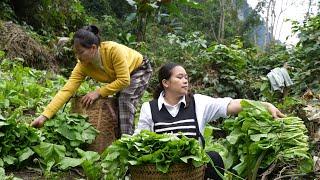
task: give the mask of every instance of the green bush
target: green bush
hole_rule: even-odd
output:
[[[81,3],[77,0],[65,1],[67,0],[60,0],[56,1],[52,0],[42,0],[38,1],[34,0],[24,0],[20,1],[12,1],[11,4],[13,8],[19,22],[25,22],[29,25],[33,26],[37,32],[43,35],[50,33],[62,36],[67,31],[73,31],[85,24],[89,18],[85,13],[84,8]]]

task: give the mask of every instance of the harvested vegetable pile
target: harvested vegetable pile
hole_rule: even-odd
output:
[[[223,147],[227,149],[222,153],[225,159],[226,168],[234,170],[242,177],[247,177],[250,179],[256,179],[259,168],[262,170],[268,168],[272,171],[271,165],[281,167],[291,171],[289,173],[307,173],[313,171],[313,162],[310,155],[308,141],[307,130],[302,120],[296,117],[289,117],[277,119],[273,119],[271,115],[261,103],[252,101],[243,100],[241,103],[243,110],[235,119],[229,119],[224,121],[224,128],[229,134],[226,139],[220,139],[219,143],[214,144],[218,153]]]
[[[139,133],[139,134],[131,136],[127,135],[123,135],[122,138],[116,141],[104,151],[102,161],[103,172],[106,174],[105,179],[114,179],[123,178],[127,170],[129,165],[155,164],[157,169],[161,172],[166,173],[171,165],[175,163],[192,163],[196,167],[198,167],[209,162],[209,158],[196,139],[191,139],[184,136],[180,138],[170,134],[156,134],[156,133],[144,130]]]

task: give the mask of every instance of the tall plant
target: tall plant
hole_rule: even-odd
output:
[[[130,22],[134,20],[136,21],[136,32],[137,40],[138,42],[143,41],[145,41],[145,37],[147,25],[149,19],[158,19],[154,17],[160,16],[159,17],[162,15],[159,11],[161,6],[165,6],[167,7],[169,12],[173,14],[179,14],[180,10],[181,9],[177,8],[176,3],[185,5],[193,7],[197,7],[198,3],[188,0],[178,0],[180,1],[174,3],[170,0],[127,0],[127,1],[130,5],[134,7],[135,11],[128,16],[126,20]]]
[[[320,75],[319,77],[320,71],[320,39],[318,38],[320,34],[320,16],[318,15],[309,19],[303,23],[300,27],[297,22],[294,23],[293,32],[298,32],[300,39],[296,47],[295,52],[296,57],[292,63],[296,70],[295,76],[294,78],[301,89],[299,90],[305,90],[306,88],[310,88],[314,90],[319,92],[320,86]]]

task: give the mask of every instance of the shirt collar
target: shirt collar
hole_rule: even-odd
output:
[[[163,106],[163,103],[165,105],[169,105],[169,104],[165,102],[164,96],[164,92],[162,91],[158,99],[158,104],[159,112]],[[186,104],[186,100],[184,95],[176,105],[181,104],[179,103],[184,103],[185,106]]]

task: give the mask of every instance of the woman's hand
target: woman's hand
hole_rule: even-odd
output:
[[[81,103],[86,107],[84,108],[88,108],[91,104],[92,105],[94,101],[98,99],[100,96],[100,95],[97,91],[93,91],[87,94],[83,97],[82,96]]]
[[[46,116],[40,115],[39,117],[34,120],[31,124],[31,126],[38,128],[43,127],[44,122],[48,119]]]
[[[274,119],[281,118],[285,117],[285,116],[284,114],[280,112],[280,110],[276,108],[273,104],[265,102],[263,103],[267,108],[268,110],[271,114]]]

